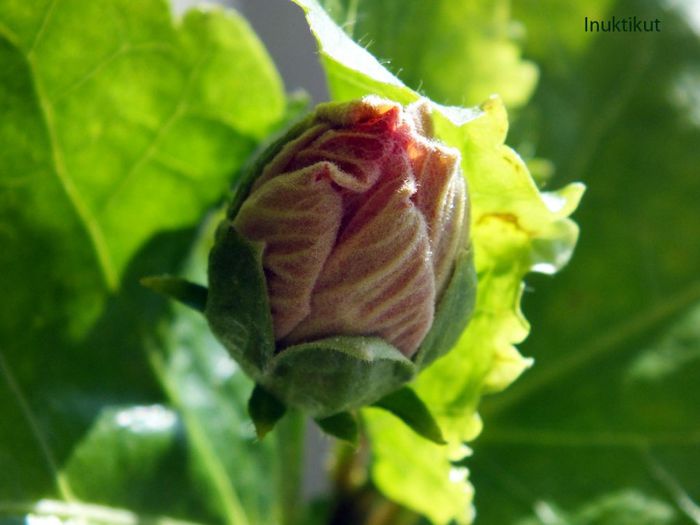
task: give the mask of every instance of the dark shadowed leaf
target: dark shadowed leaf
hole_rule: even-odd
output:
[[[275,424],[285,415],[286,407],[280,401],[262,387],[256,384],[254,388],[248,403],[248,412],[255,426],[257,436],[261,439],[274,428]]]
[[[438,444],[444,444],[446,443],[439,427],[426,405],[420,399],[410,387],[403,387],[402,388],[386,396],[373,404],[373,406],[383,409],[391,413],[400,419],[413,430],[418,434]]]
[[[353,445],[357,445],[359,431],[357,422],[355,416],[348,412],[342,412],[329,417],[316,420],[320,428],[326,433],[337,438],[348,442]]]
[[[149,276],[141,279],[140,282],[143,286],[172,299],[180,302],[198,311],[203,313],[206,307],[207,295],[207,287],[199,285],[177,277],[167,276]]]
[[[697,197],[700,193],[700,124],[693,101],[699,91],[700,37],[689,8],[697,3],[618,0],[601,9],[605,2],[537,2],[514,2],[530,24],[531,53],[541,63],[542,84],[529,111],[528,131],[518,130],[537,146],[537,154],[552,159],[556,168],[554,184],[583,179],[590,189],[577,217],[583,235],[571,264],[557,279],[531,278],[523,306],[535,329],[521,350],[536,359],[536,366],[506,393],[483,403],[484,432],[469,463],[477,490],[476,509],[484,523],[510,524],[530,515],[529,523],[544,523],[543,504],[570,523],[698,523],[700,487],[700,382],[700,324],[698,320],[700,251]],[[600,18],[633,16],[664,20],[661,33],[582,34],[582,16]]]

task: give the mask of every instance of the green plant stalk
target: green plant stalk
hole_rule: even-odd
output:
[[[285,416],[279,423],[275,429],[275,434],[278,460],[277,489],[279,496],[281,515],[279,521],[282,525],[300,525],[303,507],[300,503],[301,499],[302,475],[304,451],[305,417],[299,410],[288,410]]]

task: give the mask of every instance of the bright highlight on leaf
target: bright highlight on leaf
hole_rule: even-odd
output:
[[[479,104],[493,93],[498,93],[508,107],[518,107],[526,103],[534,89],[538,74],[536,66],[520,57],[521,51],[515,36],[518,30],[510,16],[510,2],[506,0],[472,0],[429,2],[422,0],[384,1],[362,0],[320,0],[322,4],[333,18],[355,41],[359,42],[407,84],[441,103],[468,106]]]

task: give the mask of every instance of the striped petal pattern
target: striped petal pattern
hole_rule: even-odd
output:
[[[415,353],[432,324],[435,306],[451,275],[457,253],[468,234],[468,200],[458,152],[431,139],[429,108],[423,102],[407,107],[374,96],[344,104],[319,105],[312,124],[303,134],[286,144],[264,169],[235,219],[234,228],[246,238],[264,244],[263,258],[276,338],[281,347],[333,335],[379,336],[409,357]]]

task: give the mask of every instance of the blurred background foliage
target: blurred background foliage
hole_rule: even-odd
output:
[[[202,216],[223,199],[228,178],[268,133],[284,125],[293,109],[285,99],[281,80],[248,25],[238,16],[215,11],[191,15],[174,27],[165,2],[0,0],[0,370],[0,522],[17,523],[43,516],[100,523],[200,522],[251,525],[279,523],[281,508],[274,489],[279,469],[274,439],[257,444],[243,409],[250,385],[207,334],[201,319],[138,288],[138,276],[169,271],[203,279],[201,264],[211,225],[199,226]],[[573,262],[557,277],[529,275],[522,308],[533,329],[520,351],[537,362],[509,390],[482,402],[484,429],[466,463],[474,486],[478,524],[561,524],[650,525],[700,523],[700,207],[700,3],[696,0],[485,0],[422,2],[414,0],[325,0],[327,9],[350,35],[376,55],[408,85],[443,103],[475,105],[492,92],[501,93],[511,112],[509,143],[526,159],[541,186],[555,189],[578,179],[589,187],[576,218],[582,232]],[[614,16],[661,19],[661,33],[593,34],[583,32],[583,19]],[[390,523],[415,523],[412,514],[396,510]],[[132,190],[134,177],[148,185],[150,193]],[[238,2],[245,13],[253,10],[251,2]]]
[[[523,52],[540,67],[540,83],[529,105],[516,116],[511,143],[550,161],[556,169],[550,183],[556,186],[572,180],[582,180],[589,188],[576,218],[582,233],[571,264],[553,280],[532,275],[522,306],[534,329],[520,351],[535,358],[537,364],[506,393],[481,405],[486,429],[475,447],[472,481],[478,489],[475,503],[486,523],[505,523],[522,514],[534,513],[533,523],[700,523],[700,412],[698,408],[700,329],[700,243],[700,217],[695,202],[700,194],[700,128],[697,116],[700,88],[700,3],[624,1],[567,3],[514,1],[513,14],[528,30]],[[601,18],[613,16],[663,20],[661,33],[584,34],[581,29],[582,17]]]

